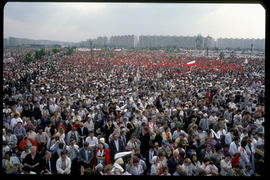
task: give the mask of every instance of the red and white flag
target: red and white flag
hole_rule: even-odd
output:
[[[196,65],[196,61],[194,60],[189,62],[185,65],[190,66],[195,66]]]

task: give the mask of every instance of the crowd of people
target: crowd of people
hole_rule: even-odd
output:
[[[265,59],[249,59],[248,63],[244,63],[245,59],[220,59],[204,57],[192,57],[181,54],[138,50],[114,52],[103,51],[91,53],[75,51],[69,56],[65,55],[63,48],[59,53],[45,56],[26,65],[18,61],[4,64],[3,75],[3,116],[2,145],[2,170],[8,174],[57,174],[80,175],[145,175],[178,176],[259,176],[264,174],[264,134],[265,92],[264,83]],[[193,60],[197,61],[194,66],[187,66],[186,63]],[[19,49],[20,54],[26,53],[26,49]]]

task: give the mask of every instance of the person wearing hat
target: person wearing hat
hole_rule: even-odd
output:
[[[99,143],[101,143],[105,146],[103,147],[109,149],[110,148],[108,144],[105,142],[105,137],[104,139],[103,137],[99,139]]]

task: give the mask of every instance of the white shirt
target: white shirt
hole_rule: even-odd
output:
[[[229,144],[230,145],[232,141],[232,134],[229,132],[228,132],[225,137],[225,144]]]
[[[239,152],[237,147],[234,141],[230,144],[229,152],[232,156],[236,153]]]
[[[70,174],[71,170],[71,161],[69,157],[66,157],[65,161],[66,163],[66,169],[62,169],[62,159],[61,157],[57,160],[56,165],[56,167],[58,174],[64,174],[65,171],[67,174]]]
[[[226,135],[226,130],[224,128],[221,132],[221,130],[218,130],[217,134],[219,138],[221,135]]]
[[[54,104],[50,104],[49,107],[50,112],[53,113],[56,111],[57,111],[58,107],[58,105]]]
[[[91,136],[88,136],[85,141],[89,143],[89,147],[94,147],[92,146],[98,147],[98,141],[97,137],[94,136],[92,140],[90,137]]]
[[[23,122],[21,118],[13,118],[12,117],[11,122],[10,126],[11,124],[11,129],[12,129],[16,126],[18,122]]]

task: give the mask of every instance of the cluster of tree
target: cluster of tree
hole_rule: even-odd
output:
[[[52,52],[55,54],[61,51],[59,50],[61,49],[57,49],[56,48],[52,49]]]
[[[25,65],[28,64],[33,61],[33,55],[29,52],[28,52],[24,55],[23,62]]]
[[[75,48],[76,47],[67,47],[67,52],[66,53],[67,55],[71,55],[73,51]]]
[[[35,51],[35,59],[42,59],[46,54],[45,49],[43,48],[37,51]]]

